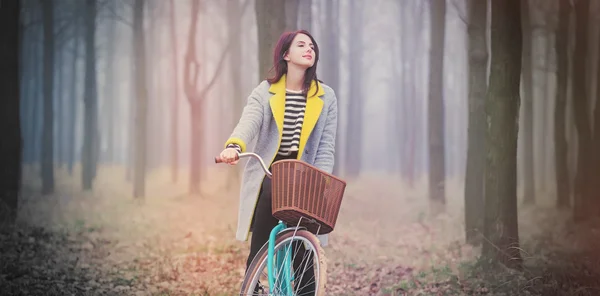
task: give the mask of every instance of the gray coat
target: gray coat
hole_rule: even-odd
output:
[[[271,85],[266,81],[261,82],[250,94],[239,121],[225,145],[233,143],[240,145],[242,152],[246,152],[247,146],[252,142],[256,143],[252,151],[262,157],[266,165],[270,165],[276,155],[281,139],[285,107],[285,74],[279,81]],[[329,173],[333,171],[336,132],[337,126],[337,100],[334,91],[327,85],[320,83],[318,92],[315,96],[316,85],[314,81],[308,93],[304,122],[301,133],[298,156],[299,159]],[[247,240],[254,211],[258,200],[259,192],[265,174],[258,160],[250,158],[245,166],[241,184],[236,239],[243,241]],[[323,246],[327,245],[327,235],[320,235],[319,238]]]

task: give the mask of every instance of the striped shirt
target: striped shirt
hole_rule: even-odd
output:
[[[302,93],[302,91],[293,91],[286,88],[286,98],[282,137],[279,150],[277,154],[280,156],[287,157],[298,152],[301,132],[304,120],[306,104],[306,98]],[[229,144],[226,148],[234,148],[241,152],[241,147],[236,144]]]
[[[294,152],[298,152],[301,131],[304,119],[306,104],[306,98],[303,96],[301,91],[296,91],[286,90],[286,99],[283,126],[283,132],[280,146],[278,154],[282,156],[289,156]]]

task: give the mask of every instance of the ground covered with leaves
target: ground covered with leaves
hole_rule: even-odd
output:
[[[175,185],[170,182],[168,171],[159,171],[148,177],[148,193],[144,201],[131,199],[131,186],[126,180],[125,172],[119,168],[101,168],[94,192],[83,192],[78,185],[78,172],[72,176],[59,171],[56,194],[49,196],[40,196],[38,174],[26,167],[23,193],[17,226],[0,230],[0,288],[5,295],[235,295],[242,279],[249,244],[234,240],[237,211],[237,188],[229,188],[223,170],[215,169],[208,176],[200,196],[186,195],[187,180],[182,180]],[[554,209],[551,202],[539,201],[539,206],[520,209],[520,231],[524,270],[492,269],[478,259],[479,250],[464,244],[461,189],[458,182],[449,182],[449,206],[446,213],[436,218],[428,218],[424,182],[409,186],[390,176],[366,176],[349,182],[336,229],[330,236],[330,245],[325,248],[328,261],[328,280],[327,295],[367,295],[371,296],[418,295],[600,295],[600,259],[595,248],[599,243],[598,223],[592,222],[575,227],[568,222],[568,215]]]

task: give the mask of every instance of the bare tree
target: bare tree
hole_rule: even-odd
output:
[[[534,135],[533,88],[533,67],[532,56],[533,34],[533,29],[530,10],[530,0],[521,0],[523,35],[523,54],[521,72],[522,77],[524,94],[523,99],[523,111],[522,115],[523,147],[524,150],[522,159],[524,163],[523,179],[524,193],[524,198],[523,202],[526,204],[535,204],[535,180],[534,176],[535,172],[534,165]]]
[[[97,0],[87,0],[86,4],[84,20],[85,34],[85,77],[84,100],[84,126],[82,158],[82,182],[84,191],[92,189],[92,185],[96,174],[96,168],[98,153],[98,133],[97,124],[98,120],[97,111],[97,89],[96,48],[95,35],[97,7]]]
[[[521,269],[522,261],[519,249],[519,240],[517,208],[517,145],[520,96],[519,94],[522,52],[522,34],[521,19],[512,17],[515,13],[519,15],[521,11],[521,5],[519,0],[492,0],[491,43],[491,64],[489,86],[486,99],[487,135],[485,147],[487,155],[485,173],[485,207],[484,234],[486,238],[483,242],[482,255],[495,263],[499,263],[511,268]]]
[[[557,57],[557,80],[556,103],[554,113],[554,119],[555,129],[554,136],[555,150],[556,172],[557,206],[563,208],[570,207],[570,180],[568,172],[568,164],[567,160],[568,148],[566,137],[566,117],[568,90],[568,77],[569,69],[568,60],[569,16],[571,8],[568,0],[559,0],[559,19],[556,34],[555,42]]]
[[[169,14],[170,37],[172,48],[172,71],[173,69],[172,81],[173,97],[171,101],[171,159],[172,181],[174,183],[178,181],[179,159],[179,140],[178,133],[179,111],[179,78],[178,76],[179,72],[177,62],[178,56],[177,38],[175,24],[175,0],[170,0],[169,3],[170,7],[169,8],[170,16]]]
[[[20,58],[20,31],[21,1],[4,1],[0,10],[0,38],[2,45],[0,49],[0,67],[4,78],[0,80],[0,94],[1,99],[0,117],[1,123],[5,128],[0,146],[0,165],[2,169],[0,175],[0,217],[4,217],[0,221],[0,226],[13,224],[17,216],[17,209],[21,180],[21,170],[22,146],[20,114],[20,98],[19,79],[21,75]]]
[[[272,65],[272,52],[279,37],[283,32],[286,24],[285,19],[285,1],[275,0],[262,0],[260,1],[255,1],[255,11],[258,29],[259,51],[259,80],[263,80],[268,74],[268,72]]]
[[[71,58],[70,70],[71,74],[69,97],[70,98],[66,112],[68,115],[66,144],[68,148],[64,150],[66,154],[68,172],[72,174],[75,162],[76,146],[76,126],[78,111],[77,105],[78,97],[78,82],[80,81],[78,75],[78,69],[77,65],[80,58],[81,36],[81,28],[82,19],[80,15],[82,4],[78,1],[71,4],[73,16],[72,22],[73,30],[73,36],[71,40],[72,49],[68,50],[72,53]]]
[[[216,66],[216,70],[205,86],[199,87],[200,64],[196,55],[196,37],[198,17],[200,10],[200,0],[192,0],[190,13],[191,17],[190,28],[188,38],[188,45],[184,63],[184,90],[190,106],[191,125],[191,146],[190,152],[191,156],[189,194],[200,194],[201,166],[201,158],[203,147],[202,143],[205,133],[205,128],[202,123],[202,116],[204,109],[207,95],[214,85],[223,68],[223,65],[231,49],[230,44],[223,50]],[[267,1],[258,1],[261,3]]]
[[[237,123],[237,119],[241,115],[244,104],[242,92],[242,74],[239,68],[242,62],[242,37],[241,32],[242,28],[243,4],[238,0],[229,0],[227,3],[228,36],[231,49],[229,57],[229,68],[231,77],[233,106],[232,124],[235,125]],[[237,166],[230,170],[231,174],[228,180],[235,183],[239,181],[241,166]],[[248,2],[248,0],[243,1]]]
[[[364,100],[361,95],[362,91],[361,85],[362,77],[362,64],[363,50],[362,46],[363,34],[362,24],[363,20],[363,8],[364,2],[359,0],[352,0],[348,2],[349,8],[349,23],[350,31],[353,32],[353,38],[348,41],[349,51],[348,57],[349,61],[349,86],[348,111],[348,116],[353,119],[348,121],[347,130],[353,131],[346,136],[346,145],[344,172],[348,177],[355,177],[359,175],[361,168],[361,162],[362,148],[360,144],[363,138],[363,108]]]
[[[133,41],[133,46],[135,54],[135,84],[137,101],[136,102],[135,125],[134,186],[133,192],[134,198],[145,198],[146,157],[147,153],[146,147],[147,135],[147,107],[148,94],[146,82],[146,59],[144,23],[144,12],[145,0],[135,0],[133,10],[133,32],[134,36]]]
[[[312,0],[301,0],[303,1],[299,1],[299,6],[298,10],[299,12],[298,23],[299,21],[298,27],[301,29],[308,30],[306,31],[311,31],[312,27]]]
[[[592,183],[591,177],[592,167],[592,134],[588,112],[588,99],[587,74],[588,38],[589,23],[588,19],[590,4],[590,0],[579,0],[575,2],[576,26],[575,45],[573,56],[573,108],[578,141],[577,164],[577,170],[574,189],[574,217],[575,221],[580,221],[586,218],[592,209],[589,203],[591,198],[590,191]]]
[[[53,100],[54,84],[53,80],[54,66],[54,50],[55,46],[54,33],[54,0],[48,0],[46,1],[41,1],[43,25],[44,30],[43,39],[44,48],[43,55],[43,92],[44,96],[43,117],[42,150],[41,161],[42,169],[42,194],[52,194],[54,191],[54,180],[53,141],[54,119]]]
[[[285,2],[284,0],[285,10],[285,28],[287,31],[291,31],[299,29],[298,28],[298,12],[300,5],[300,0],[286,0]]]
[[[446,1],[430,0],[431,16],[431,39],[430,57],[428,113],[429,172],[429,195],[432,214],[436,214],[443,210],[445,203],[445,164],[444,155],[445,151],[444,124],[444,87],[443,83],[444,71],[445,24],[446,6]]]
[[[485,153],[486,118],[485,107],[485,99],[487,87],[487,66],[489,58],[486,39],[488,1],[468,0],[469,14],[468,30],[469,38],[469,104],[467,160],[465,182],[465,222],[466,242],[479,245],[481,236],[479,232],[483,230],[483,217],[481,210],[484,205],[484,179],[486,158]]]
[[[104,127],[105,128],[106,150],[102,158],[104,161],[111,162],[115,160],[115,144],[114,137],[115,122],[117,121],[116,114],[117,108],[115,108],[117,100],[115,96],[116,83],[119,73],[116,69],[117,45],[117,34],[116,30],[117,20],[109,19],[108,21],[107,36],[106,63],[105,74],[105,93],[103,105],[103,117],[105,122]],[[111,11],[116,11],[117,1],[113,0],[114,1],[109,1],[105,4]]]
[[[321,68],[323,70],[324,82],[335,90],[338,90],[340,78],[339,69],[339,55],[340,51],[339,46],[339,1],[337,0],[325,1],[325,20],[324,33],[326,37],[322,48],[326,48],[322,52],[320,60],[323,61]],[[340,175],[341,157],[341,153],[336,153],[335,158],[333,174]],[[338,136],[336,139],[336,147],[342,147],[342,138]],[[338,135],[340,135],[339,129],[342,127],[338,126]]]

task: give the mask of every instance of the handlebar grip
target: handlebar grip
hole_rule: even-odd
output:
[[[216,156],[215,159],[215,163],[223,163],[224,161],[220,156]],[[236,155],[235,159],[238,160],[239,160],[239,155]]]

